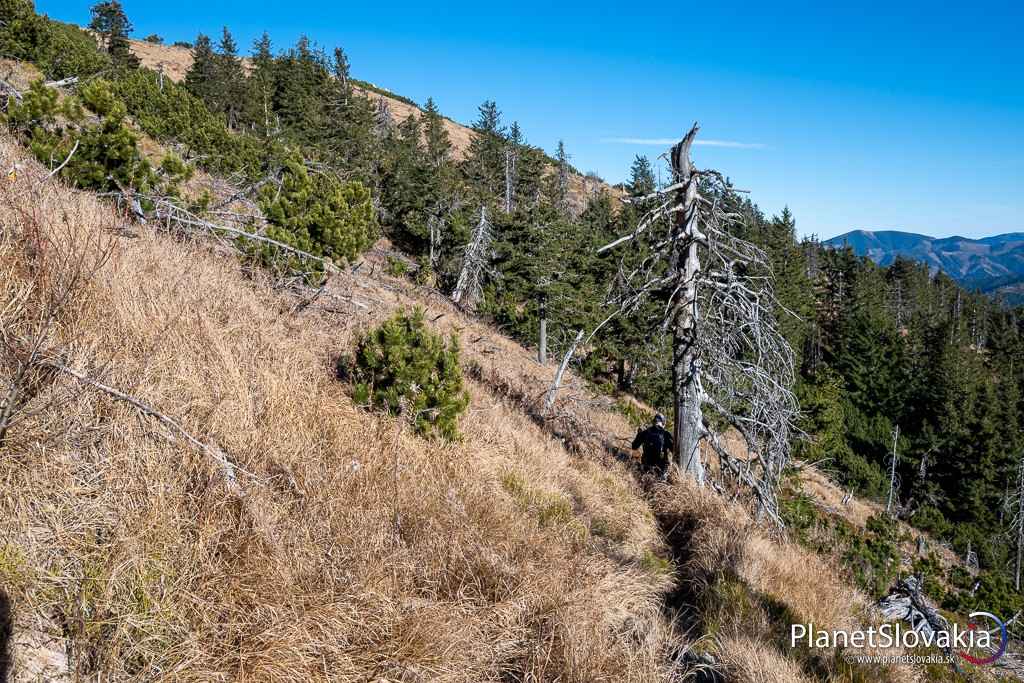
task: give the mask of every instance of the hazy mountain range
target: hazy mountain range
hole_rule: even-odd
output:
[[[849,245],[857,255],[866,256],[881,265],[887,266],[900,256],[920,261],[928,265],[933,272],[940,270],[967,287],[995,295],[1004,294],[1011,303],[1024,303],[1024,233],[1009,233],[976,240],[962,237],[935,238],[923,235],[898,231],[881,231],[855,230],[825,241],[826,246],[838,248]]]

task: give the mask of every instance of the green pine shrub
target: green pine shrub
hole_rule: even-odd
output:
[[[869,518],[866,523],[865,531],[845,540],[846,550],[843,559],[851,569],[855,582],[870,595],[877,597],[885,594],[897,577],[901,558],[899,547],[901,536],[898,523],[881,512]]]
[[[395,414],[403,413],[410,417],[418,432],[427,436],[436,435],[453,440],[460,438],[457,426],[458,418],[468,407],[469,397],[463,386],[463,378],[459,360],[459,343],[456,335],[447,340],[426,328],[423,309],[417,308],[411,313],[401,312],[365,335],[359,343],[352,372],[354,383],[354,398],[357,403],[374,406]]]
[[[257,177],[261,172],[263,153],[259,141],[252,136],[232,133],[227,127],[224,117],[210,111],[206,104],[182,86],[171,81],[148,69],[124,70],[112,81],[112,92],[122,100],[139,128],[158,141],[181,144],[187,157],[196,156],[198,165],[213,172],[226,173],[240,172],[251,178]]]
[[[982,571],[976,578],[962,568],[956,567],[950,574],[950,581],[956,590],[949,590],[941,604],[945,608],[963,615],[981,608],[1005,619],[1010,618],[1024,607],[1024,595],[1014,590],[1013,579],[1005,573],[994,571]]]
[[[74,76],[84,79],[111,67],[110,59],[98,46],[97,41],[87,32],[76,26],[55,21],[37,14],[31,0],[0,0],[0,15],[3,19],[0,29],[0,56],[33,63],[50,79],[59,79]]]
[[[943,582],[944,572],[941,561],[934,552],[930,552],[926,557],[918,557],[913,560],[912,566],[914,574],[921,577],[923,584],[922,588],[925,595],[940,605],[944,600],[946,590]]]
[[[377,219],[369,190],[359,182],[343,182],[332,173],[324,171],[309,172],[300,159],[293,157],[286,162],[279,186],[267,184],[261,191],[261,207],[270,225],[267,236],[314,255],[340,264],[353,261],[371,245],[379,234]]]
[[[408,264],[405,260],[392,256],[388,256],[386,263],[386,272],[393,277],[403,277],[408,274],[409,270]]]
[[[113,93],[108,81],[97,79],[80,88],[80,96],[85,107],[99,117],[98,124],[83,126],[77,135],[80,146],[62,173],[81,188],[101,191],[116,191],[123,188],[132,188],[146,193],[155,186],[158,180],[152,168],[139,149],[137,137],[127,124],[127,111],[125,105]]]
[[[914,512],[910,519],[910,523],[915,527],[921,530],[929,533],[938,538],[946,538],[950,533],[952,529],[952,525],[948,522],[943,514],[934,506],[929,504],[925,504]]]
[[[60,97],[58,90],[45,86],[41,79],[33,83],[20,102],[9,100],[6,111],[0,115],[0,123],[20,137],[39,160],[52,169],[67,161],[60,173],[61,177],[80,188],[102,192],[117,192],[130,189],[144,194],[153,191],[177,196],[181,183],[190,178],[194,169],[174,154],[166,156],[155,170],[142,154],[136,134],[128,123],[126,107],[105,79],[95,79],[80,87],[78,97]]]

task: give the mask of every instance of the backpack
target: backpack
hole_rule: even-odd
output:
[[[649,460],[649,465],[661,465],[665,459],[666,443],[665,435],[668,433],[663,429],[651,427],[647,432],[643,449],[645,460]]]

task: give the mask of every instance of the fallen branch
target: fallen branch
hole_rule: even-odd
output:
[[[577,334],[574,341],[564,356],[557,371],[552,384],[545,399],[544,414],[546,415],[550,410],[554,403],[561,385],[563,376],[574,354],[584,335],[584,331],[580,329]]]
[[[48,81],[43,84],[47,87],[59,88],[77,84],[80,77],[74,76],[54,81]]]
[[[903,620],[910,624],[914,631],[924,634],[948,632],[950,628],[949,622],[931,605],[921,591],[921,582],[917,577],[911,576],[897,582],[891,593],[880,601],[878,606],[884,618]],[[948,647],[943,649],[956,671],[961,674],[961,669],[952,656],[952,650]]]
[[[53,360],[43,360],[40,364],[70,376],[83,384],[90,386],[132,406],[143,414],[156,419],[177,433],[199,450],[213,459],[221,465],[225,478],[233,489],[240,493],[235,478],[236,471],[246,475],[257,482],[261,482],[260,478],[254,474],[235,464],[219,449],[204,444],[184,429],[178,422],[158,411],[148,404],[119,390],[92,379],[83,373]]]
[[[70,161],[72,157],[80,146],[80,140],[76,140],[74,145],[65,159],[61,164],[50,172],[41,182],[45,182],[49,180],[59,173]]]
[[[168,222],[173,222],[186,227],[198,228],[211,233],[224,232],[245,239],[272,245],[277,248],[295,255],[303,259],[315,261],[321,264],[330,272],[336,273],[341,271],[331,260],[316,256],[274,239],[234,228],[205,221],[194,214],[165,200],[149,197],[157,206],[157,217]]]
[[[22,102],[23,97],[20,91],[8,82],[6,80],[0,79],[0,95],[13,96],[16,101]]]

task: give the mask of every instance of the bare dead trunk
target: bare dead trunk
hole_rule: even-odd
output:
[[[889,490],[886,511],[887,514],[892,514],[892,509],[896,487],[897,446],[899,435],[899,426],[897,425],[894,430],[893,435],[893,443]]]
[[[685,183],[680,190],[683,210],[676,219],[676,248],[679,252],[676,257],[677,297],[673,328],[674,438],[678,463],[682,470],[702,486],[705,476],[704,466],[700,456],[699,444],[703,421],[696,338],[699,315],[697,300],[697,279],[700,269],[696,230],[698,207],[697,188],[698,178],[690,158],[690,147],[696,134],[696,126],[673,151],[672,162],[677,182]]]
[[[1016,524],[1017,539],[1015,573],[1015,590],[1020,591],[1021,587],[1022,559],[1022,555],[1024,555],[1024,458],[1019,465],[1017,500],[1018,506]]]
[[[541,365],[547,364],[547,320],[543,316],[540,320],[539,329],[539,341],[538,360]]]

